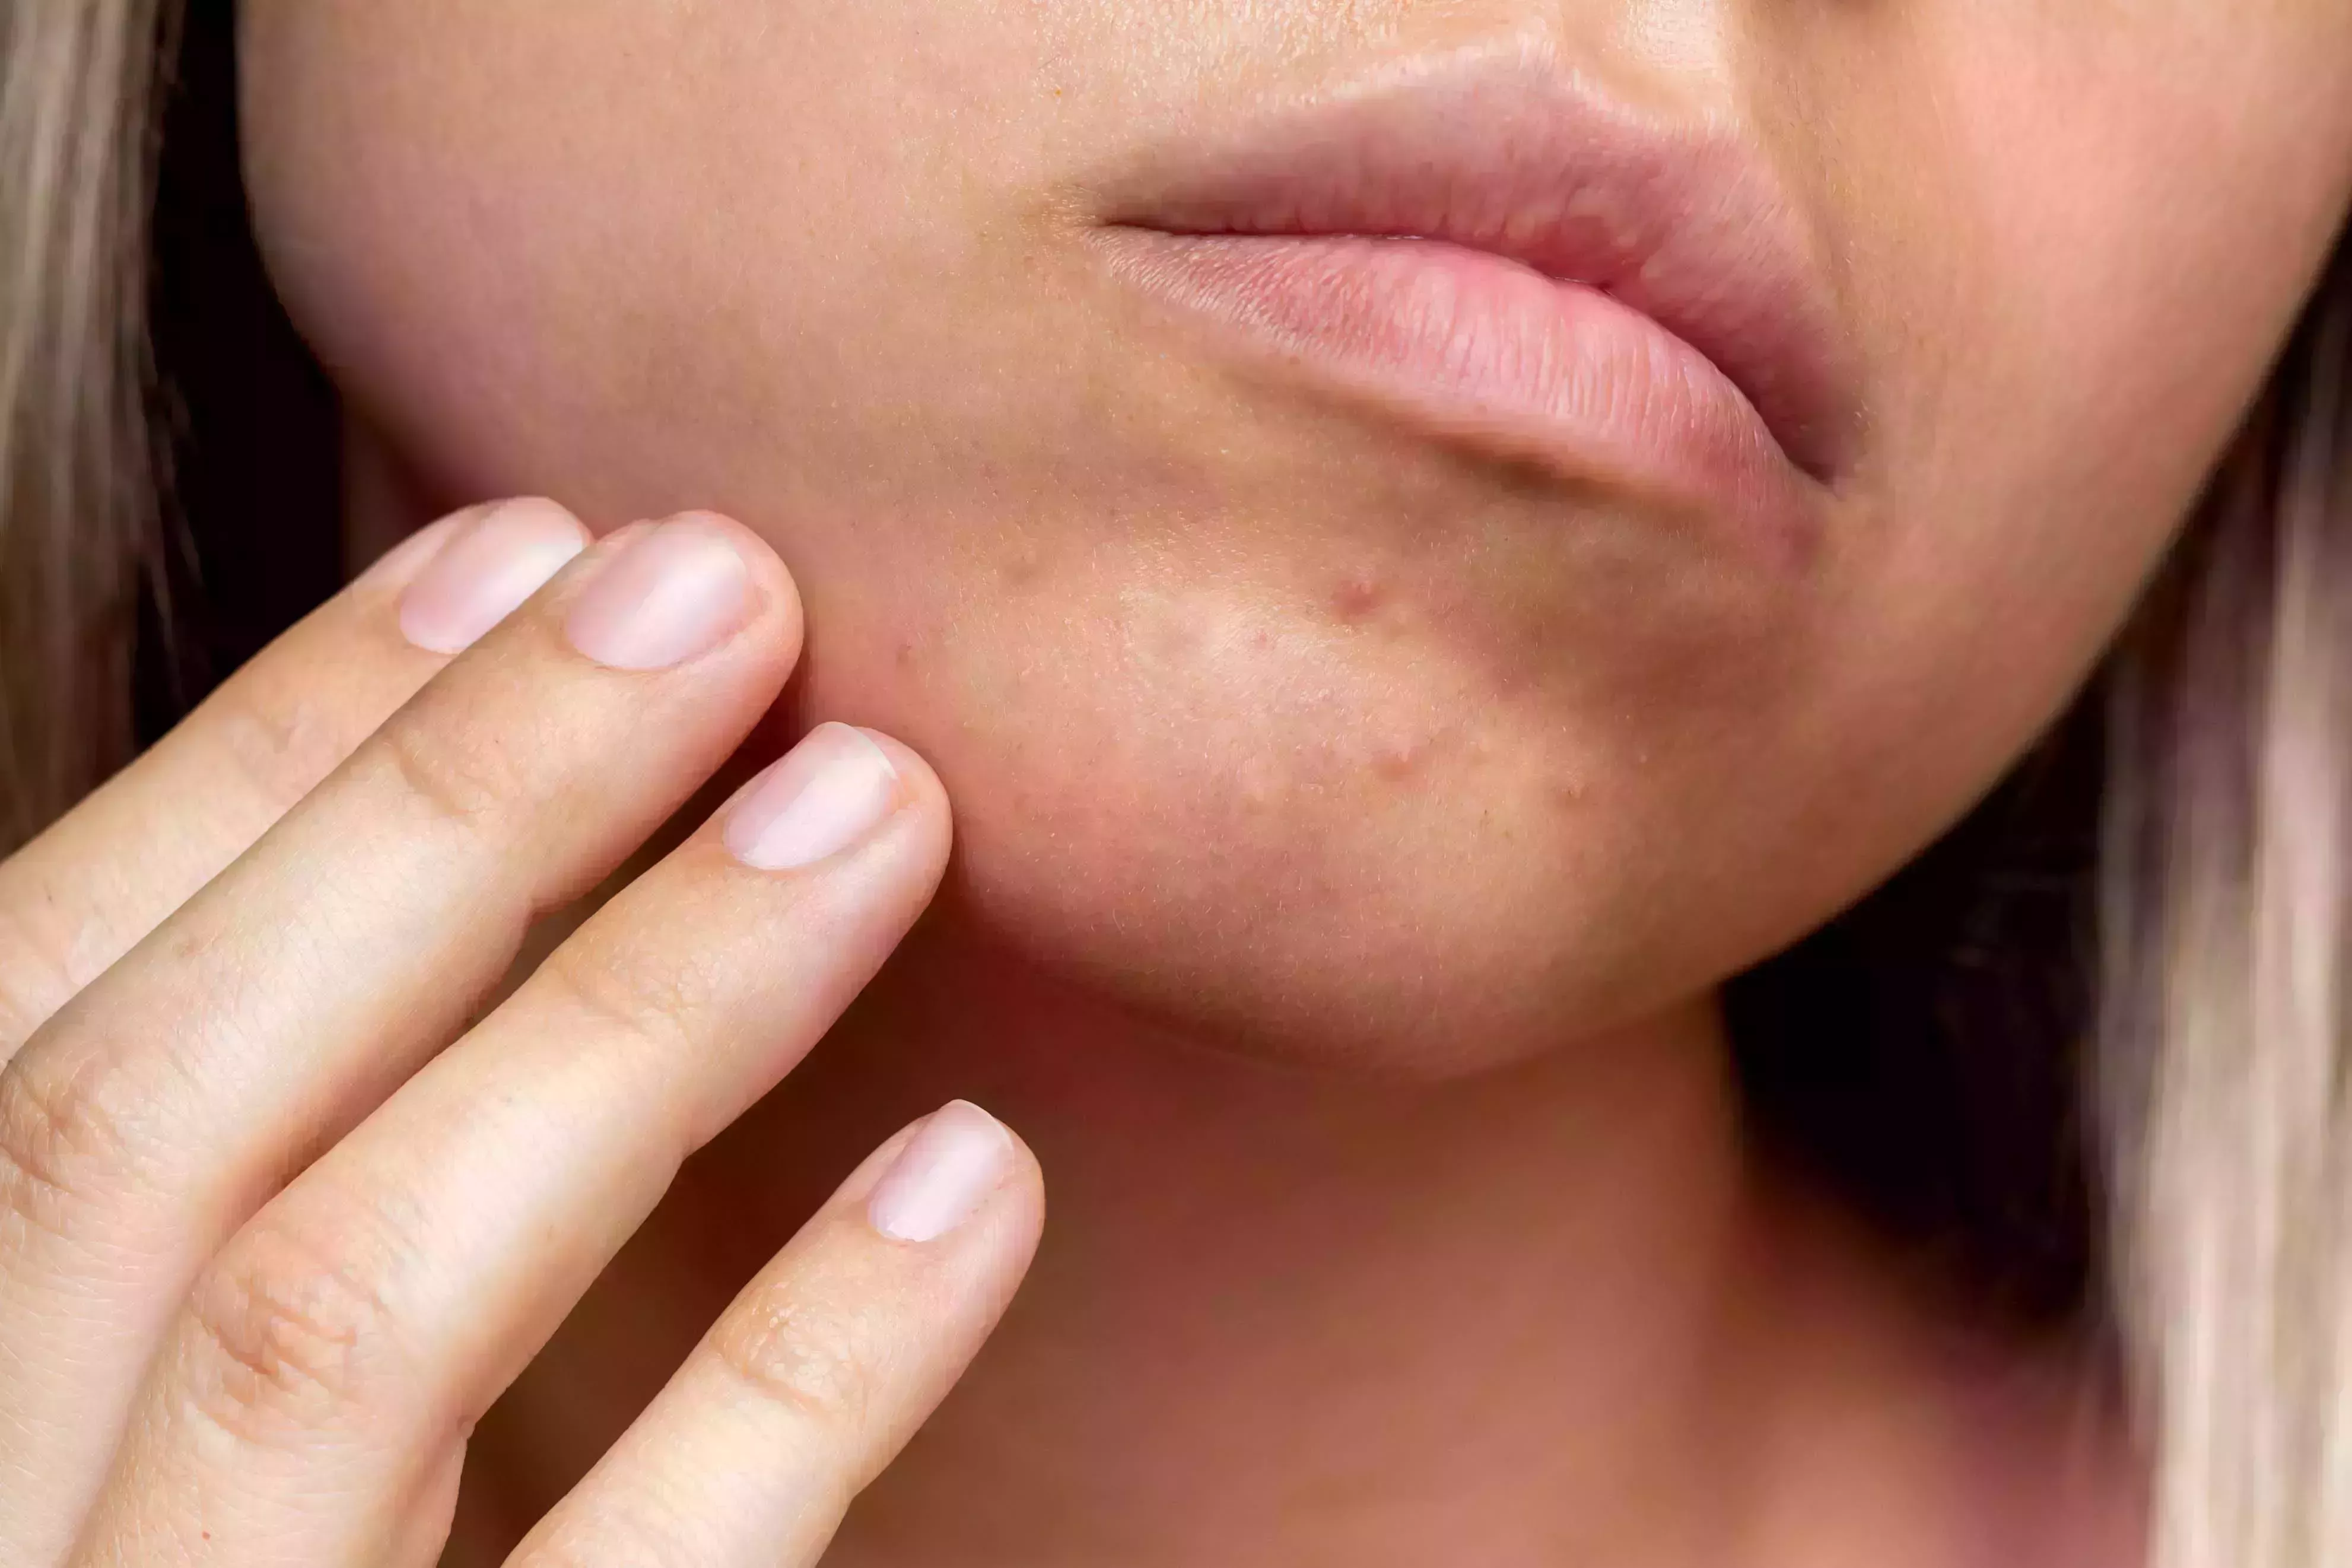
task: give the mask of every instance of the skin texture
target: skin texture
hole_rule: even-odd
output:
[[[496,634],[394,730],[446,726],[474,768],[547,735],[593,796],[545,831],[594,839],[499,915],[488,943],[425,920],[316,967],[318,1006],[399,1021],[401,1052],[327,1026],[225,1080],[189,1079],[232,1111],[318,1091],[301,1062],[381,1064],[248,1162],[168,1141],[184,1120],[135,1112],[178,1080],[141,1041],[210,1041],[234,1067],[257,1032],[229,978],[274,971],[172,915],[424,677],[347,664],[257,749],[301,783],[169,866],[142,839],[163,810],[133,784],[12,865],[13,907],[88,948],[66,984],[0,989],[33,1030],[9,1071],[20,1108],[97,1083],[139,1137],[163,1136],[211,1228],[99,1204],[163,1263],[126,1283],[81,1268],[0,1269],[0,1282],[61,1300],[121,1284],[123,1315],[32,1314],[52,1333],[163,1336],[152,1385],[117,1356],[129,1445],[86,1538],[93,1563],[169,1534],[192,1561],[188,1520],[254,1529],[279,1500],[292,1561],[338,1561],[420,1521],[395,1544],[423,1562],[471,1442],[450,1562],[498,1562],[635,1417],[793,1227],[891,1124],[968,1092],[1019,1127],[1056,1186],[1055,1225],[1034,1276],[948,1405],[847,1520],[829,1563],[1907,1567],[2132,1563],[2139,1555],[2136,1462],[2064,1359],[1961,1331],[1868,1244],[1750,1167],[1726,1081],[1713,993],[1886,875],[1977,797],[2077,686],[2127,612],[2260,382],[2352,200],[2352,14],[2327,0],[1532,5],[1515,0],[247,0],[238,9],[254,218],[274,277],[349,399],[360,502],[404,528],[438,506],[548,493],[600,530],[688,505],[739,517],[791,565],[807,657],[778,726],[841,717],[900,737],[957,803],[951,898],[800,1074],[759,1101],[662,1195],[672,1160],[772,1082],[729,1050],[777,1023],[795,1051],[890,943],[945,854],[943,798],[921,792],[929,857],[871,885],[874,926],[657,900],[669,868],[713,863],[708,833],[560,943],[576,911],[523,947],[703,979],[738,1009],[709,1018],[681,1084],[628,1079],[593,1124],[593,1173],[517,1160],[559,1115],[568,1030],[461,1042],[409,1079],[532,916],[577,895],[748,736],[773,754],[749,678],[716,706],[467,674],[553,646],[542,606]],[[1292,100],[1432,60],[1500,55],[1753,145],[1786,188],[1791,218],[1826,282],[1863,419],[1827,494],[1817,549],[1773,561],[1707,516],[1346,400],[1147,304],[1102,266],[1089,237],[1162,152]],[[709,1517],[828,1522],[985,1329],[1039,1219],[1025,1165],[972,1243],[972,1273],[897,1291],[872,1269],[767,1320],[809,1329],[811,1361],[922,1367],[880,1440],[835,1443],[821,1508],[663,1505],[773,1451],[689,1419],[669,1451],[698,1457],[601,1495],[677,1532]],[[432,1338],[410,1377],[388,1376],[241,1467],[211,1460],[173,1425],[184,1364],[232,1333],[241,1279],[299,1301],[385,1277]],[[286,892],[251,867],[352,894],[354,849],[408,855],[356,813],[331,836],[301,809],[186,907],[273,933]],[[437,1230],[394,1253],[331,1221],[337,1185],[572,1227]],[[15,1367],[57,1430],[77,1428],[79,1341]],[[560,1514],[531,1549],[645,1560],[626,1524]],[[387,1408],[405,1425],[341,1491],[351,1443]],[[847,931],[845,967],[793,985],[782,965]],[[387,971],[443,1010],[346,993]],[[58,1525],[53,1496],[27,1494],[26,1528]]]
[[[2114,5],[1275,4],[884,0],[879,4],[259,0],[245,8],[249,159],[260,233],[296,317],[366,417],[447,498],[546,490],[599,519],[709,504],[745,518],[790,559],[811,605],[810,712],[877,724],[924,749],[962,804],[960,891],[1007,945],[1244,1048],[1437,1075],[1514,1059],[1669,1008],[1807,931],[1904,861],[1991,781],[2071,693],[2131,601],[2259,382],[2352,192],[2352,15],[2325,0]],[[1224,357],[1121,288],[1084,244],[1120,172],[1270,101],[1308,97],[1403,61],[1486,50],[1552,61],[1658,112],[1736,124],[1786,181],[1853,350],[1867,427],[1811,561],[1778,572],[1587,476],[1496,463]]]

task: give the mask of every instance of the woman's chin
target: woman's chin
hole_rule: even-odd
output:
[[[955,805],[957,849],[943,911],[948,929],[1208,1045],[1257,1058],[1389,1077],[1443,1080],[1606,1036],[1703,998],[1718,979],[1790,937],[1834,894],[1802,883],[1747,903],[1719,897],[1712,878],[1678,875],[1710,835],[1671,825],[1694,787],[1720,790],[1719,779],[1628,768],[1624,740],[1535,705],[1465,704],[1427,687],[1433,659],[1328,670],[1313,702],[1286,702],[1265,666],[1153,670],[1150,692],[1130,692],[1115,664],[1056,664],[1050,640],[1029,645],[1025,701],[931,700],[957,680],[865,682],[814,622],[808,706],[814,716],[853,716],[906,738],[937,767]],[[1717,811],[1727,835],[1745,832],[1741,810]]]

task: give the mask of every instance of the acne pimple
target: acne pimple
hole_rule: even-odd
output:
[[[1372,757],[1373,772],[1380,778],[1391,783],[1402,783],[1411,779],[1418,769],[1431,748],[1427,740],[1412,740],[1391,737],[1378,744]]]
[[[1367,618],[1380,608],[1386,596],[1383,587],[1377,579],[1368,574],[1357,574],[1343,580],[1333,590],[1330,601],[1333,612],[1343,623],[1355,623]]]

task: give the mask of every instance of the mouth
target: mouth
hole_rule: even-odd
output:
[[[1586,478],[1785,520],[1806,512],[1849,465],[1858,423],[1835,315],[1797,210],[1761,156],[1724,123],[1677,124],[1629,109],[1544,58],[1474,56],[1419,67],[1275,113],[1241,132],[1160,151],[1110,184],[1093,238],[1124,280],[1313,380],[1426,424]]]

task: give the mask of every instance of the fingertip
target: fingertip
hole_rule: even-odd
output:
[[[457,538],[490,518],[509,514],[537,521],[551,531],[569,530],[583,549],[593,540],[593,532],[570,510],[550,497],[531,496],[486,501],[457,509],[423,526],[398,541],[354,576],[350,587],[362,595],[394,595],[407,589]]]
[[[966,1101],[958,1103],[990,1117],[999,1131],[1005,1147],[1004,1163],[994,1188],[982,1203],[972,1230],[987,1233],[982,1249],[992,1260],[985,1267],[985,1276],[993,1282],[983,1287],[992,1316],[1002,1311],[1028,1271],[1042,1239],[1046,1209],[1045,1186],[1042,1167],[1027,1142],[1008,1124]]]
[[[662,528],[683,526],[707,529],[726,538],[743,561],[763,613],[780,621],[780,633],[796,661],[801,643],[803,622],[803,605],[793,576],[773,547],[755,529],[725,514],[709,509],[693,508],[672,514],[659,521]]]
[[[908,746],[881,732],[861,728],[860,732],[883,754],[898,775],[902,803],[897,814],[924,847],[926,897],[935,891],[945,875],[953,846],[954,824],[952,807],[943,784],[927,760]]]
[[[950,1103],[950,1107],[960,1107],[962,1113],[986,1117],[1007,1145],[1006,1163],[1002,1186],[1006,1188],[1036,1187],[1042,1185],[1042,1169],[1033,1149],[1013,1126],[985,1108],[970,1100],[961,1098]]]
[[[583,548],[594,542],[595,532],[572,510],[549,497],[536,495],[513,497],[493,502],[481,508],[478,520],[487,520],[491,517],[526,519],[553,533],[568,531]]]
[[[1012,1235],[1017,1270],[1025,1271],[1042,1234],[1046,1210],[1046,1186],[1043,1168],[1033,1149],[1014,1129],[1000,1121],[1013,1147],[1012,1164],[1001,1186],[997,1201],[1007,1209],[1007,1229]]]
[[[763,872],[801,872],[832,860],[882,836],[892,836],[909,813],[938,813],[937,787],[925,769],[910,768],[913,754],[887,747],[872,733],[846,724],[829,722],[816,726],[782,757],[745,786],[719,815],[719,834],[729,852],[744,864]]]
[[[551,501],[532,497],[497,504],[478,515],[446,538],[400,591],[397,619],[402,634],[415,646],[440,655],[464,652],[509,617],[590,546],[591,533],[572,512]]]
[[[887,1142],[843,1189],[861,1213],[865,1228],[886,1247],[918,1249],[932,1254],[945,1296],[963,1303],[960,1310],[992,1321],[1025,1275],[1042,1234],[1045,1207],[1042,1176],[1032,1150],[1006,1124],[970,1100],[957,1099],[916,1122]]]
[[[457,533],[470,526],[488,510],[488,505],[465,508],[436,519],[401,538],[353,577],[350,587],[358,595],[391,595],[402,591],[417,577]]]
[[[875,745],[882,753],[898,777],[900,788],[909,805],[936,813],[943,826],[951,824],[951,810],[945,787],[926,759],[911,747],[883,732],[859,726],[859,733]]]

